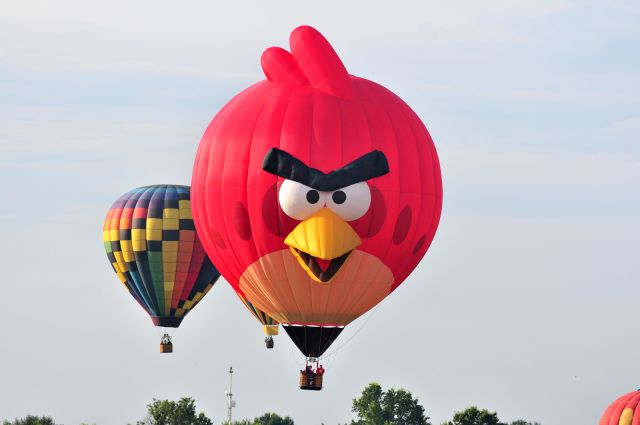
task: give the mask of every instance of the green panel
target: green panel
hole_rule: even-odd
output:
[[[152,280],[158,308],[158,313],[163,315],[164,309],[164,278],[163,273],[162,252],[147,251],[149,262],[149,267]]]

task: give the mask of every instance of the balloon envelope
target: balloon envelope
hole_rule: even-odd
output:
[[[599,425],[631,425],[640,424],[640,390],[636,390],[620,397],[613,402],[606,410],[600,420]]]
[[[155,326],[178,327],[184,317],[204,296],[212,287],[220,275],[207,256],[196,233],[191,211],[190,191],[188,186],[170,185],[154,185],[134,189],[121,196],[108,211],[103,228],[104,247],[110,262],[119,279],[131,294],[151,317]]]
[[[441,172],[435,147],[424,124],[405,102],[382,86],[349,74],[329,42],[312,27],[297,28],[290,37],[291,52],[275,47],[265,50],[261,60],[266,79],[241,92],[217,114],[203,135],[196,158],[192,182],[194,215],[205,249],[228,282],[255,306],[281,323],[305,355],[314,357],[322,354],[345,326],[377,304],[401,284],[424,256],[437,230],[442,202]]]

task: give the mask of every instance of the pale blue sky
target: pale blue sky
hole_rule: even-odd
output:
[[[521,417],[548,425],[596,423],[608,402],[640,385],[635,372],[640,344],[636,337],[640,228],[640,5],[634,1],[410,1],[398,4],[359,1],[301,5],[297,1],[232,3],[147,1],[134,2],[40,1],[2,2],[0,9],[0,187],[5,198],[0,204],[2,287],[0,419],[46,413],[65,424],[120,424],[140,419],[150,399],[194,396],[198,406],[219,424],[225,417],[226,370],[231,363],[236,370],[237,417],[252,417],[269,410],[293,416],[297,424],[334,424],[348,421],[351,401],[369,381],[406,388],[418,396],[436,425],[470,404],[497,410],[503,421]],[[430,251],[411,277],[373,313],[348,327],[336,346],[349,342],[328,360],[327,387],[319,394],[302,393],[294,386],[301,358],[284,335],[278,338],[274,352],[264,352],[259,328],[222,280],[185,321],[176,336],[176,354],[164,357],[157,353],[157,334],[143,312],[119,285],[102,250],[100,225],[112,201],[130,188],[153,183],[189,184],[195,151],[203,131],[218,109],[240,90],[264,77],[258,64],[261,51],[272,45],[287,47],[289,31],[301,24],[315,25],[335,47],[350,72],[385,85],[412,106],[429,127],[441,157],[445,199],[441,226]]]

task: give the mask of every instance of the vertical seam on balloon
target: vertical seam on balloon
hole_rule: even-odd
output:
[[[144,288],[147,291],[152,308],[152,312],[150,314],[153,316],[160,316],[160,311],[156,295],[150,266],[149,257],[148,241],[146,239],[146,228],[148,217],[148,204],[147,206],[147,212],[145,216],[145,225],[144,229],[145,235],[145,248],[144,252],[147,260],[143,268],[146,273],[142,272],[141,267],[139,269]],[[139,195],[135,201],[134,212],[137,209],[141,199],[147,194],[151,197],[154,191],[153,186],[147,186]],[[137,259],[135,263],[138,263]],[[133,228],[133,221],[132,226]],[[134,255],[135,257],[135,250]]]
[[[255,154],[252,147],[258,125],[261,122],[262,116],[271,97],[263,102],[257,114],[251,134],[248,165],[252,163],[251,159]],[[256,259],[253,263],[248,265],[249,266],[259,265],[261,271],[264,276],[267,276],[267,272],[257,248],[254,232],[252,230],[252,238],[249,244],[252,246]],[[275,306],[274,300],[269,291],[265,291],[263,285],[257,285],[257,282],[251,282],[254,291],[260,293],[263,298],[273,307]],[[246,171],[247,175],[246,176],[247,188],[245,201],[247,206],[247,210],[250,210],[249,204],[250,200],[248,195],[249,189],[249,178],[251,171],[247,165]],[[252,227],[251,214],[248,214],[249,225]],[[259,215],[260,220],[263,220],[262,214]],[[264,326],[264,322],[259,318],[258,319]],[[263,223],[257,223],[258,227]],[[260,202],[263,197],[259,197]],[[262,310],[259,311],[263,313]]]
[[[387,125],[393,130],[393,124],[386,110],[371,103],[371,107],[379,109],[382,115],[386,117]],[[393,243],[392,242],[387,245],[384,255],[379,258],[382,262],[386,264],[385,260],[386,260]],[[396,149],[395,156],[399,161],[398,146],[398,141],[397,136],[394,131],[392,131],[394,141],[393,145]],[[394,179],[399,183],[395,186],[399,188],[400,176],[400,169],[395,170],[390,170],[390,173],[397,173],[398,178]],[[397,210],[399,214],[401,210],[401,198],[398,192],[397,201],[398,206]],[[364,92],[371,93],[369,88],[364,84],[361,87]],[[389,294],[391,293],[391,289],[395,283],[396,276],[393,276],[394,280],[391,284],[389,290]],[[368,123],[370,127],[371,122],[367,114]],[[375,148],[376,147],[373,143],[373,138],[372,140],[372,147]],[[370,134],[372,134],[372,130],[373,129],[369,128]],[[371,98],[370,96],[367,97]]]
[[[181,251],[185,256],[188,251],[188,257],[182,266],[184,275],[178,288],[174,288],[172,299],[172,309],[175,303],[176,312],[180,308],[179,304],[186,286],[188,285],[189,272],[192,264],[194,251],[196,246],[196,242],[199,238],[195,225],[193,204],[191,198],[191,189],[186,187],[191,214],[191,221],[194,225],[193,237],[192,240],[182,240],[179,228],[178,249],[178,257],[179,259]],[[180,220],[187,220],[187,217],[182,218],[183,209],[180,208],[180,196],[178,196],[178,222],[180,225]],[[174,304],[173,298],[176,299]]]
[[[135,250],[133,250],[133,238],[132,241],[133,261],[138,269],[138,274],[136,275],[130,274],[139,297],[143,300],[146,306],[145,309],[150,316],[156,315],[156,310],[153,301],[153,297],[148,288],[143,275],[138,264]],[[135,192],[136,197],[133,196],[134,194],[127,198],[126,205],[131,201],[133,203],[132,208],[132,235],[133,233],[133,216],[137,207],[137,203],[140,198],[140,193],[145,191],[144,190]],[[145,241],[145,251],[146,249],[146,239]]]
[[[297,314],[300,318],[305,317],[301,322],[306,322],[307,318],[300,307],[300,304],[296,296],[296,293],[291,286],[291,280],[292,275],[291,268],[287,266],[288,264],[286,260],[285,255],[289,254],[288,247],[280,251],[284,268],[287,278],[286,286],[290,293],[295,305],[297,309]],[[301,100],[306,101],[305,97],[309,96],[309,92],[304,91],[301,96]],[[313,107],[314,101],[312,96],[311,101],[312,113],[311,118],[313,124]],[[307,285],[308,291],[307,296],[311,295],[309,289],[310,280],[311,279],[307,279]],[[311,126],[310,131],[312,138],[313,136],[313,126]],[[286,114],[283,120],[283,127],[287,117]],[[288,322],[292,322],[291,321],[288,317]],[[289,111],[289,107],[287,107],[287,112]],[[297,261],[295,257],[293,261]],[[297,264],[293,265],[297,267]]]
[[[416,146],[419,141],[414,130],[413,123],[408,120],[404,112],[403,108],[400,108],[397,99],[392,99],[395,101],[391,106],[394,110],[398,118],[403,122],[398,124],[406,127],[411,135],[411,142],[413,150],[413,154],[419,157],[419,148]],[[423,197],[423,190],[422,180],[418,179],[417,185],[419,186],[416,192],[421,201],[418,204],[418,214],[414,214],[415,218],[411,220],[408,235],[415,233],[410,231],[416,228],[419,218],[422,217],[423,207],[424,202]],[[403,259],[398,270],[400,276],[408,275],[406,271],[407,266],[413,262],[415,262],[415,268],[418,264],[414,259],[412,254],[408,254]],[[410,240],[410,246],[413,247],[417,238],[421,235],[414,235]],[[399,282],[395,287],[399,286]]]
[[[134,297],[141,305],[148,314],[150,310],[148,303],[142,295],[134,276],[131,271],[129,264],[124,260],[124,255],[122,258],[128,271],[121,271],[121,272],[125,279],[125,286]],[[131,198],[133,190],[119,198],[125,200],[123,207],[120,211],[120,214],[116,214],[112,207],[108,214],[112,219],[117,219],[118,225],[117,227],[118,231],[118,241],[120,244],[120,251],[122,254],[122,249],[121,240],[119,234],[122,218],[122,213],[128,201]],[[114,258],[117,266],[121,269],[123,268],[114,253]],[[109,234],[109,243],[112,244],[110,233]],[[114,271],[118,272],[115,268]]]
[[[193,277],[194,273],[195,262],[194,254],[196,250],[198,242],[200,236],[195,226],[195,220],[193,220],[193,204],[191,198],[191,189],[189,189],[188,197],[190,212],[191,210],[191,220],[193,223],[194,232],[193,233],[193,239],[185,253],[188,257],[186,275],[179,292],[177,296],[178,300],[176,304],[180,312],[181,317],[185,317],[187,308],[186,304],[189,299],[189,294],[195,283],[197,276]],[[182,211],[178,209],[178,215],[180,221]],[[181,301],[184,303],[179,307]],[[189,220],[186,216],[184,220]]]
[[[175,282],[177,267],[178,248],[176,245],[175,257],[175,261],[173,265],[173,279],[170,279],[171,288],[169,294],[166,293],[166,288],[164,293],[165,303],[165,314],[168,316],[172,316],[171,308],[172,302],[173,293],[175,288]],[[179,202],[177,190],[174,185],[168,185],[165,194],[165,204],[163,210],[163,224],[162,228],[164,233],[164,212],[167,208],[167,201],[171,201],[170,200],[171,195],[175,195],[179,207]],[[162,238],[163,248],[163,275],[166,273],[166,267],[169,266],[170,268],[170,262],[165,261],[164,254],[164,234]],[[169,295],[169,301],[167,304],[167,295]],[[177,243],[179,246],[179,237]],[[166,285],[166,281],[162,283]],[[163,281],[165,277],[163,276]]]
[[[155,278],[152,279],[156,290],[161,289],[156,292],[156,299],[158,304],[159,316],[164,316],[165,311],[164,306],[165,299],[164,298],[164,253],[162,247],[162,238],[161,236],[160,241],[161,248],[159,252],[159,260],[154,263],[161,268],[159,269],[154,267],[151,272],[155,271]],[[161,199],[164,208],[164,195],[167,189],[163,186],[161,194],[159,190],[153,192],[150,202],[156,200],[155,196],[163,195]],[[146,224],[148,232],[150,207],[147,211],[147,220]],[[160,218],[161,227],[164,220]],[[156,278],[160,278],[160,282],[156,282]],[[160,228],[160,232],[162,232],[162,228]]]
[[[282,146],[283,133],[285,128],[284,124],[291,104],[291,100],[294,94],[292,89],[287,97],[287,98],[281,126],[280,127],[280,134],[277,143],[277,147],[280,149]],[[278,178],[276,178],[276,206],[275,204],[276,212],[276,219],[277,233],[280,238],[282,238],[282,230],[280,221],[279,216],[280,216],[279,211],[280,208],[279,199]],[[280,262],[282,262],[284,270],[288,280],[288,274],[284,265],[285,260],[281,254]],[[276,307],[275,306],[279,304],[269,297],[269,300],[272,306]],[[291,295],[297,308],[299,309],[295,298],[291,292]],[[289,282],[287,281],[287,286],[289,286]],[[291,291],[291,288],[288,289]]]
[[[223,193],[223,189],[224,171],[228,162],[226,159],[227,153],[228,140],[225,140],[222,156],[224,158],[219,183],[217,201],[216,205],[220,206],[221,211],[220,215],[223,225],[223,229],[209,229],[210,234],[212,230],[220,232],[224,231],[231,246],[230,228],[225,215],[227,207],[222,203]],[[217,119],[217,125],[215,129],[212,129],[212,134],[209,140],[209,150],[208,154],[209,158],[213,157],[216,145],[213,141],[216,134],[220,131],[221,123],[225,117],[238,107],[238,96],[232,100],[233,104],[227,104],[220,113],[224,113]],[[226,269],[235,274],[238,280],[237,285],[240,286],[240,279],[242,272],[238,258],[234,250],[230,248],[227,256],[225,252],[221,255],[217,255],[218,259],[226,258],[230,260],[225,262]],[[211,195],[207,189],[206,185],[212,166],[207,166],[204,181],[205,185],[203,192],[205,200],[204,205],[206,206],[210,205],[209,199]],[[206,224],[209,228],[210,210],[205,208],[206,214]],[[221,254],[219,248],[214,243],[209,245],[216,249],[217,254]]]

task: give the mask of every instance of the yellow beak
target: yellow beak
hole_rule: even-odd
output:
[[[313,215],[300,223],[296,227],[285,239],[285,244],[291,247],[304,252],[312,256],[326,260],[330,260],[338,257],[352,250],[361,244],[361,240],[351,226],[329,209],[324,207]]]
[[[334,260],[349,253],[361,244],[361,239],[349,224],[328,208],[324,207],[313,215],[300,223],[296,227],[286,238],[284,242],[289,246],[292,252],[297,258],[300,264],[314,280],[324,283],[328,282],[342,265],[347,258],[343,259],[327,273],[320,273],[316,267],[311,267],[310,263],[316,259],[327,260]],[[309,256],[314,257],[310,260]]]

